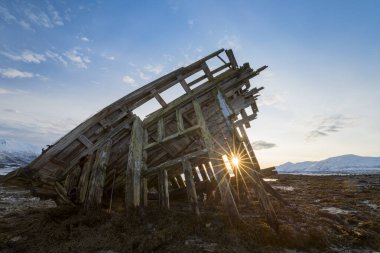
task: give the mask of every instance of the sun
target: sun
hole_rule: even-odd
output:
[[[238,167],[239,163],[239,158],[235,156],[232,157],[232,162],[234,166]]]

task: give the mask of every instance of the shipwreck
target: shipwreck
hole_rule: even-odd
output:
[[[4,180],[9,183],[21,185],[30,189],[33,195],[43,198],[51,198],[59,205],[81,206],[86,209],[130,210],[136,208],[145,208],[154,202],[164,209],[169,209],[171,200],[187,201],[194,215],[201,215],[200,202],[207,201],[215,201],[223,206],[229,217],[240,218],[238,203],[246,198],[257,198],[270,224],[277,225],[276,214],[270,199],[284,202],[280,195],[263,179],[263,175],[275,173],[274,168],[261,169],[245,130],[257,116],[258,110],[256,101],[261,88],[251,86],[250,80],[261,73],[267,66],[253,70],[247,62],[239,67],[232,50],[221,49],[185,67],[180,68],[128,94],[100,111],[78,126],[45,150],[30,164],[7,175]],[[151,99],[157,100],[162,107],[142,119],[133,112]],[[184,94],[170,102],[165,101],[160,94],[175,86],[184,90]]]

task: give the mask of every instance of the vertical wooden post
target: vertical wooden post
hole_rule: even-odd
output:
[[[141,194],[140,198],[141,204],[143,207],[147,207],[148,205],[148,181],[146,177],[142,177],[144,178],[141,178]],[[144,148],[147,144],[148,146],[148,138],[149,138],[147,129],[144,129],[143,144],[142,150],[143,160],[143,169],[147,170],[146,169],[147,153]]]
[[[197,198],[197,195],[194,181],[193,176],[191,163],[187,160],[182,160],[182,165],[185,177],[186,183],[187,192],[191,207],[193,211],[198,217],[200,214]]]
[[[142,122],[137,115],[133,123],[129,148],[128,158],[126,172],[125,198],[125,205],[127,210],[132,207],[136,207],[140,205],[140,195],[141,187],[140,189],[141,177],[141,171],[143,163],[143,137],[144,133],[142,125]]]
[[[97,209],[101,207],[101,203],[103,194],[103,190],[106,173],[108,163],[111,151],[112,141],[108,140],[97,152],[93,167],[91,176],[89,184],[89,188],[87,197],[85,201],[85,209]]]
[[[141,203],[143,207],[147,207],[148,205],[148,184],[147,177],[146,179],[145,177],[141,179]]]
[[[82,158],[84,163],[83,166],[81,176],[79,182],[79,202],[84,204],[88,190],[89,180],[91,173],[92,166],[94,155],[90,154],[92,155],[88,155],[84,158]]]
[[[163,169],[161,169],[158,176],[158,184],[159,192],[158,190],[159,196],[159,202],[160,206],[164,208],[169,209],[169,198],[168,181],[168,177],[167,170]]]
[[[229,183],[226,177],[227,172],[226,172],[223,161],[221,161],[220,157],[220,153],[218,154],[214,146],[214,142],[211,135],[208,130],[206,122],[203,116],[202,110],[200,104],[194,100],[193,103],[196,116],[199,125],[200,125],[202,137],[205,145],[208,151],[209,157],[212,160],[216,161],[216,166],[213,166],[215,174],[216,179],[224,207],[231,217],[236,218],[241,218],[231,191]]]

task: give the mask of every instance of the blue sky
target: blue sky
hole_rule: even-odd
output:
[[[13,139],[41,146],[52,143],[75,126],[110,103],[139,87],[164,74],[221,48],[232,48],[240,65],[247,61],[255,68],[265,65],[270,66],[261,76],[252,80],[254,85],[265,87],[259,100],[259,116],[247,131],[257,150],[257,156],[264,167],[290,161],[316,160],[332,156],[351,153],[372,156],[380,156],[380,128],[380,2],[375,0],[357,1],[341,0],[327,1],[298,1],[294,0],[262,1],[153,1],[0,1],[0,138]]]

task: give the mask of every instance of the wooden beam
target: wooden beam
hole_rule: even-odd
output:
[[[179,82],[185,91],[187,93],[191,93],[191,90],[189,86],[186,81],[182,75],[180,75],[176,78],[180,81]]]
[[[167,170],[164,169],[160,171],[160,172],[158,175],[158,185],[159,201],[159,205],[164,208],[168,210],[170,206],[169,201],[169,196],[168,181],[168,177]]]
[[[226,50],[225,52],[233,68],[238,68],[238,65],[235,57],[232,50],[230,49]]]
[[[240,215],[230,188],[230,185],[226,177],[227,172],[223,163],[220,158],[220,154],[224,151],[215,149],[214,144],[213,138],[209,132],[207,126],[205,119],[204,119],[201,107],[198,101],[194,100],[193,103],[196,116],[198,123],[201,127],[202,131],[202,137],[206,147],[208,151],[209,158],[213,160],[213,162],[217,166],[213,166],[215,172],[215,176],[225,209],[229,215],[233,218],[240,218]]]
[[[129,148],[128,158],[126,170],[125,196],[125,206],[127,210],[132,207],[136,207],[140,205],[140,195],[141,187],[140,189],[141,177],[141,173],[143,162],[143,150],[144,134],[144,130],[142,126],[142,122],[139,117],[136,117],[133,123]]]
[[[185,176],[187,192],[189,201],[191,206],[192,211],[198,216],[200,215],[200,213],[197,199],[197,195],[194,181],[193,176],[191,163],[187,160],[182,160],[182,164],[183,170]]]
[[[167,104],[157,91],[154,89],[151,91],[152,94],[160,104],[162,107],[166,107],[167,105]]]
[[[89,182],[89,178],[90,178],[94,155],[89,155],[82,158],[82,170],[78,185],[79,191],[79,201],[80,203],[84,203],[87,194]]]
[[[162,118],[158,121],[157,126],[157,142],[161,142],[164,138],[165,136],[164,119]]]
[[[146,177],[142,177],[141,180],[141,204],[143,207],[147,207],[148,205],[148,181]]]
[[[87,210],[92,209],[97,209],[101,208],[101,205],[103,193],[103,189],[106,173],[108,163],[111,151],[112,141],[108,140],[97,152],[90,180],[88,193],[87,197],[85,201],[85,207]]]
[[[94,146],[94,143],[93,143],[85,136],[81,134],[82,135],[79,135],[77,139],[88,148],[92,148],[90,147]]]
[[[213,80],[214,78],[206,62],[204,62],[201,66],[207,77],[209,81]]]
[[[184,123],[181,109],[177,109],[176,112],[176,113],[177,129],[178,133],[182,133],[184,130]]]

